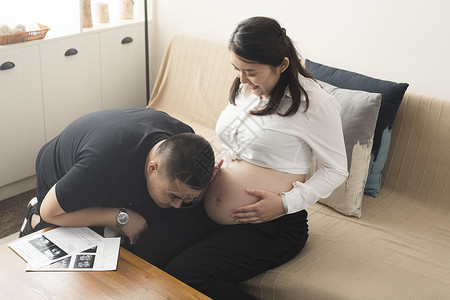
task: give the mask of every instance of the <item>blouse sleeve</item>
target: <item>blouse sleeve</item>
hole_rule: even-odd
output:
[[[304,139],[311,148],[318,161],[318,170],[304,183],[297,181],[293,183],[293,189],[288,192],[282,194],[283,202],[288,214],[297,212],[306,208],[314,204],[320,199],[327,198],[332,192],[336,188],[342,184],[348,176],[346,152],[340,115],[340,106],[334,98],[329,97],[320,104],[312,114],[307,126]]]

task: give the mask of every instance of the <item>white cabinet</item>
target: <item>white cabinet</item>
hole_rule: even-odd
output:
[[[0,64],[12,62],[15,67],[0,72],[0,200],[7,197],[4,191],[8,190],[9,196],[31,189],[29,177],[35,175],[35,161],[37,153],[44,143],[60,133],[70,122],[85,114],[103,109],[122,107],[146,107],[144,22],[122,25],[54,39],[37,41],[6,46],[0,46]],[[10,194],[11,186],[27,179],[27,189],[22,186]]]
[[[46,136],[48,141],[61,132],[70,122],[83,115],[96,110],[123,107],[145,107],[146,103],[144,29],[143,25],[134,25],[123,28],[111,29],[94,33],[85,34],[75,37],[68,37],[54,42],[41,44],[41,62]]]
[[[101,63],[102,85],[102,103],[104,109],[121,107],[125,106],[134,107],[146,107],[145,61],[144,26],[134,26],[132,27],[104,32],[100,33]]]
[[[87,113],[101,109],[101,91],[100,54],[98,34],[87,34],[89,35],[67,38],[56,41],[41,44],[41,58],[42,80],[45,120],[45,127],[47,140],[51,139],[61,132],[70,122]]]
[[[35,159],[38,151],[45,140],[40,71],[39,46],[29,47],[0,52],[0,65],[4,70],[0,71],[0,165],[0,187],[22,179],[34,175],[35,171]]]

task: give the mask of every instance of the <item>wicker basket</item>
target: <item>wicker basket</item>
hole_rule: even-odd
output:
[[[0,35],[0,45],[4,45],[23,42],[28,41],[41,39],[45,38],[46,35],[50,28],[41,24],[37,23],[40,28],[41,29],[31,31],[12,33],[8,34]]]

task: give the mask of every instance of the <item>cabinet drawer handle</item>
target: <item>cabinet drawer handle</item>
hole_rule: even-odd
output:
[[[75,55],[79,52],[76,50],[77,49],[72,48],[68,49],[65,53],[65,55],[66,57]]]
[[[125,37],[121,42],[121,44],[126,44],[134,42],[132,41],[134,40],[130,37]]]
[[[7,62],[3,63],[0,67],[0,71],[2,71],[14,68],[15,66],[16,65],[12,62]]]

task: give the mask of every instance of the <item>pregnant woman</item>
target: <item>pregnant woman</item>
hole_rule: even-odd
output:
[[[229,42],[230,59],[237,75],[230,91],[230,101],[217,122],[216,132],[227,155],[216,167],[220,167],[204,198],[204,204],[181,212],[177,216],[149,229],[144,245],[138,243],[136,253],[186,283],[215,299],[252,299],[239,287],[239,282],[246,280],[264,271],[282,264],[296,256],[304,246],[308,236],[307,215],[305,209],[321,198],[325,198],[346,179],[348,172],[340,115],[340,107],[335,99],[322,90],[301,64],[296,50],[286,32],[275,20],[263,17],[256,17],[242,21],[234,31]],[[311,177],[307,178],[313,153],[318,160],[319,168]]]

